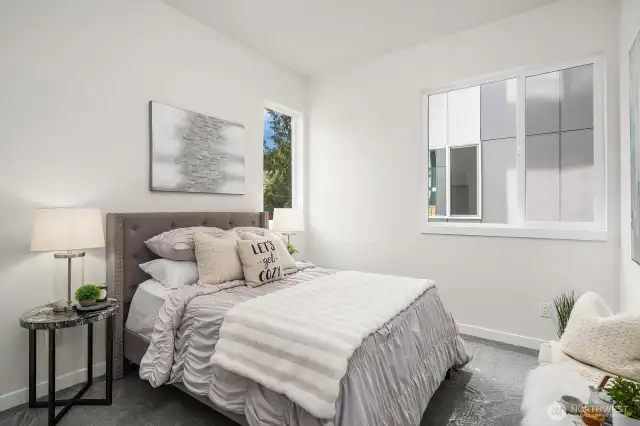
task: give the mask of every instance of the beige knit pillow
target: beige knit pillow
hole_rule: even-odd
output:
[[[574,359],[603,370],[636,381],[640,381],[640,316],[623,313],[614,315],[608,306],[596,293],[588,292],[580,297],[573,308],[569,321],[560,342],[563,352]]]
[[[276,245],[273,240],[239,240],[237,243],[238,251],[242,264],[245,280],[248,286],[255,287],[262,285],[266,283],[284,278],[285,274],[284,262],[283,262]]]
[[[242,264],[238,255],[237,242],[239,237],[234,233],[229,233],[219,237],[215,237],[202,232],[195,232],[194,236],[195,246],[195,255],[197,262],[199,278],[198,284],[219,284],[227,281],[243,279],[243,273]]]

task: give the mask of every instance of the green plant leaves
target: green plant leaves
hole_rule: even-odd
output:
[[[287,249],[289,253],[289,254],[293,255],[299,252],[297,248],[292,244],[291,243],[287,243]]]
[[[622,414],[633,419],[640,420],[640,385],[617,376],[607,387],[606,390],[611,397],[615,409]]]
[[[554,303],[556,312],[557,324],[557,331],[558,337],[561,337],[565,330],[570,317],[572,311],[575,304],[576,300],[575,292],[573,290],[569,293],[565,293],[563,290],[560,295],[554,299]]]
[[[79,301],[94,301],[99,299],[101,289],[96,285],[91,284],[87,284],[78,288],[75,293],[75,299]]]

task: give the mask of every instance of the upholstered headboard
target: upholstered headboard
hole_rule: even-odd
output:
[[[150,213],[108,213],[106,222],[107,282],[109,297],[119,300],[124,305],[116,319],[115,336],[115,377],[121,377],[122,373],[123,347],[123,329],[129,310],[130,303],[139,284],[149,278],[137,265],[157,257],[143,245],[146,240],[158,234],[176,228],[196,226],[207,226],[228,229],[241,226],[249,226],[266,228],[268,224],[268,214],[261,212],[155,212]]]

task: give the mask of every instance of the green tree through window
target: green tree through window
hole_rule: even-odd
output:
[[[263,147],[264,185],[263,189],[264,205],[264,210],[272,213],[274,208],[292,208],[292,168],[291,117],[265,107],[265,133],[263,141]]]

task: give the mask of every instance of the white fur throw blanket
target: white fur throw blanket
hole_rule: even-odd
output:
[[[225,369],[253,380],[272,390],[283,394],[316,417],[326,419],[334,417],[336,401],[339,395],[340,382],[347,369],[348,360],[364,339],[396,316],[434,284],[430,280],[346,271],[317,279],[313,285],[300,285],[284,289],[241,303],[228,311],[220,330],[220,336],[211,362]]]
[[[557,402],[563,395],[570,395],[578,398],[587,403],[589,396],[588,386],[597,384],[586,379],[577,372],[563,366],[555,364],[536,368],[528,374],[524,389],[521,409],[523,416],[521,426],[563,426],[573,425]]]

